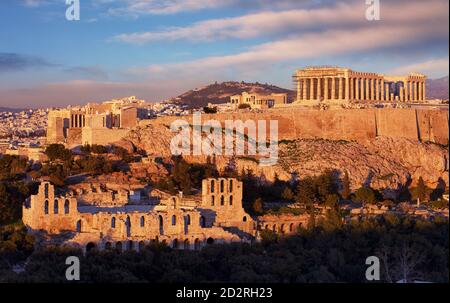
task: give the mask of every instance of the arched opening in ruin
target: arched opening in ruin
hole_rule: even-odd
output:
[[[232,206],[233,204],[233,197],[231,194],[229,197],[229,205]]]
[[[125,223],[127,237],[130,237],[131,235],[131,221],[129,216],[127,216]]]
[[[211,237],[209,237],[206,242],[209,246],[210,245],[214,244],[214,239]]]
[[[211,206],[214,206],[215,204],[215,196],[211,196]]]
[[[200,225],[203,229],[206,225],[206,221],[204,216],[201,216],[200,219]]]
[[[176,204],[176,198],[174,197],[172,197],[172,206],[175,210],[176,206],[177,202]]]
[[[294,223],[291,223],[289,226],[289,232],[293,232],[294,230]]]
[[[145,249],[145,242],[144,241],[140,241],[138,244],[139,251],[141,251]]]
[[[69,214],[69,200],[66,199],[64,205],[64,212],[65,214]]]
[[[264,228],[265,230],[269,230],[269,225],[267,223]]]
[[[49,212],[49,204],[48,200],[45,200],[44,205],[44,213],[47,215]]]
[[[118,243],[117,241],[115,247],[118,252],[122,252],[123,249],[122,244],[119,240]]]
[[[175,226],[176,224],[176,217],[177,216],[173,215],[171,221],[172,219],[172,226]]]
[[[277,226],[278,225],[274,224],[272,230],[274,232],[278,231],[277,230]]]
[[[140,218],[140,227],[144,227],[145,225],[145,218],[146,217],[142,216]]]
[[[54,202],[54,214],[58,214],[59,210],[58,200],[55,199]]]
[[[91,242],[89,242],[86,246],[86,252],[88,252],[92,251],[96,249],[96,247],[95,243]]]
[[[159,230],[161,235],[165,234],[164,233],[164,229],[163,218],[160,214],[158,218],[159,220]]]
[[[49,194],[49,184],[47,183],[45,183],[44,188],[44,192],[45,198],[48,198]]]
[[[222,207],[225,203],[225,200],[223,194],[220,198],[220,204]]]
[[[184,242],[183,247],[186,251],[187,250],[189,249],[189,241],[187,238]]]
[[[111,250],[112,246],[111,242],[106,242],[105,245],[105,250]]]
[[[229,183],[229,192],[232,192],[233,190],[233,180],[230,180]]]
[[[111,219],[111,228],[115,228],[116,226],[116,219],[117,218],[113,217]]]
[[[76,231],[79,233],[81,233],[82,228],[82,224],[81,220],[78,220],[76,224]]]
[[[210,186],[211,188],[211,193],[214,193],[215,189],[215,184],[214,180],[211,180]]]
[[[177,249],[178,247],[178,240],[176,239],[174,239],[172,243],[172,247],[173,249]]]
[[[194,250],[199,250],[200,248],[200,241],[197,237],[194,241]]]
[[[244,216],[243,218],[243,222],[247,222],[247,216]]]
[[[188,232],[189,227],[190,223],[190,215],[186,215],[184,218],[184,233],[187,234]]]
[[[220,183],[220,192],[223,193],[224,191],[224,180],[221,180]]]
[[[283,233],[285,232],[284,227],[285,229],[285,224],[281,224],[280,228],[280,232]]]
[[[132,242],[131,240],[127,242],[127,250],[133,250],[133,240]]]

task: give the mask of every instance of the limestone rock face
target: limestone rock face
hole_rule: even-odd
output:
[[[175,133],[171,132],[168,126],[161,124],[150,124],[143,127],[138,127],[130,131],[126,137],[117,143],[119,146],[127,145],[126,141],[130,143],[134,146],[147,152],[148,156],[158,156],[165,157],[170,156],[170,142]]]
[[[289,180],[294,177],[300,178],[323,173],[327,169],[336,170],[341,178],[346,170],[349,175],[352,188],[359,188],[363,183],[377,189],[382,189],[388,197],[390,192],[396,193],[405,186],[415,185],[419,177],[423,178],[428,187],[435,188],[440,178],[448,187],[449,181],[448,172],[446,168],[448,160],[448,150],[439,145],[431,143],[423,143],[410,139],[379,136],[375,138],[358,141],[315,139],[283,140],[279,145],[279,159],[277,164],[273,166],[260,166],[257,159],[250,159],[246,157],[235,157],[235,165],[238,172],[244,169],[251,169],[258,176],[269,181],[273,180],[276,174],[281,180]],[[174,135],[166,124],[151,124],[131,131],[124,140],[129,141],[133,145],[144,150],[152,157],[170,157],[170,140]],[[216,161],[219,170],[223,170],[230,162],[230,157],[217,156]],[[197,157],[189,156],[185,159],[190,162],[205,162],[207,158],[203,156]],[[149,173],[155,170],[149,168]]]

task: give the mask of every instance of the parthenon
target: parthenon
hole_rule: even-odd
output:
[[[331,67],[309,67],[297,70],[293,77],[297,88],[297,102],[300,103],[329,101],[346,102],[366,102],[375,101],[398,102],[424,102],[426,99],[426,90],[425,88],[426,76],[418,73],[412,73],[406,76],[386,76],[381,74],[366,72],[357,72],[347,68]]]

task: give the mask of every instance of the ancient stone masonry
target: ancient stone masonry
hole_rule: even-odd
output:
[[[242,206],[242,183],[235,179],[207,179],[203,181],[203,193],[200,201],[193,203],[180,196],[171,196],[156,203],[138,204],[128,203],[127,197],[120,193],[103,192],[105,198],[103,203],[99,204],[98,193],[66,193],[58,194],[54,186],[48,182],[42,182],[39,187],[39,192],[28,199],[23,207],[23,222],[32,231],[44,231],[51,235],[64,235],[68,237],[63,243],[87,249],[93,248],[104,249],[114,248],[121,249],[138,249],[152,241],[164,242],[175,248],[190,249],[197,249],[208,243],[219,243],[239,241],[249,241],[255,238],[257,225],[250,215],[245,212]]]
[[[239,108],[239,105],[247,104],[253,109],[265,109],[274,107],[278,105],[287,104],[287,93],[273,93],[269,95],[265,95],[259,94],[243,92],[241,95],[236,95],[230,96],[230,104],[233,109]]]
[[[426,92],[425,88],[426,76],[418,73],[412,73],[406,76],[398,77],[387,76],[380,74],[365,72],[357,72],[347,68],[331,67],[309,67],[297,70],[293,77],[297,90],[297,103],[305,103],[314,101],[319,102],[325,101],[345,103],[348,102],[364,102],[373,101],[424,102],[426,99]]]
[[[138,100],[134,97],[131,97],[122,99],[107,101],[100,104],[90,103],[81,107],[74,107],[65,109],[51,110],[48,115],[47,143],[66,143],[69,145],[92,144],[108,144],[118,140],[127,134],[129,130],[137,125],[139,120],[146,119],[148,115],[147,109],[141,106],[144,104],[142,100]]]

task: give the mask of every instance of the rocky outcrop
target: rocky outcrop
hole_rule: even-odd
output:
[[[279,145],[279,159],[277,164],[273,166],[260,166],[258,160],[247,157],[235,157],[234,164],[237,170],[250,169],[263,180],[272,181],[276,175],[283,180],[288,180],[294,177],[300,178],[313,175],[318,175],[327,170],[336,170],[341,177],[347,170],[353,188],[357,188],[364,184],[377,189],[383,189],[388,196],[390,192],[394,195],[406,186],[414,185],[420,176],[431,189],[436,187],[439,181],[449,185],[448,169],[448,149],[438,144],[421,142],[411,139],[380,136],[364,140],[355,141],[316,139],[282,140]],[[132,131],[125,140],[137,147],[146,151],[150,157],[170,157],[170,140],[174,135],[166,124],[151,124]],[[230,163],[230,157],[216,157],[216,163],[219,170],[223,170]],[[187,156],[186,160],[192,162],[206,162],[206,157]],[[155,166],[148,170],[147,176],[155,171]]]

